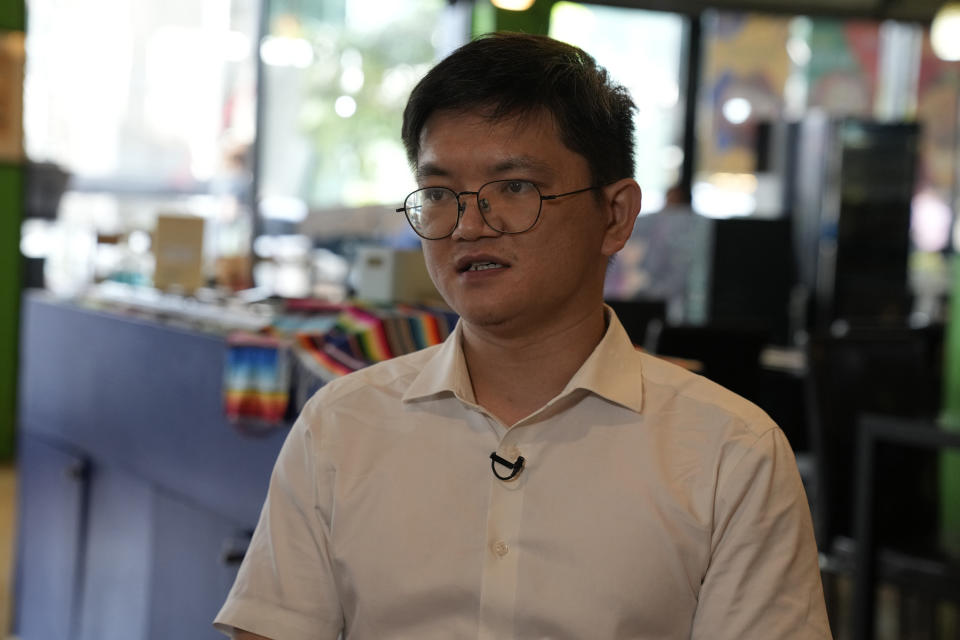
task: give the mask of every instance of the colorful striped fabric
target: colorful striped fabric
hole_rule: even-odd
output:
[[[440,343],[449,335],[458,320],[456,314],[445,310],[411,305],[383,306],[356,304],[337,305],[299,300],[288,302],[284,311],[263,334],[237,333],[228,336],[228,352],[224,382],[226,415],[234,421],[271,425],[284,424],[287,416],[295,414],[318,388],[331,380],[375,363]]]
[[[289,376],[288,349],[282,339],[264,335],[235,332],[227,337],[228,346],[224,385],[226,415],[233,420],[250,420],[269,423],[279,423],[284,419],[289,403]]]

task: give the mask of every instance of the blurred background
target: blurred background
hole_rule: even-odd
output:
[[[637,345],[722,383],[760,405],[778,421],[792,443],[811,503],[832,624],[836,638],[960,638],[960,318],[950,310],[957,288],[960,188],[960,4],[931,0],[621,0],[591,3],[543,0],[8,0],[0,8],[0,461],[0,632],[27,640],[218,637],[209,625],[236,573],[285,430],[311,392],[337,375],[443,340],[456,320],[426,278],[418,240],[396,209],[415,186],[399,138],[402,109],[412,87],[434,63],[475,35],[500,30],[547,34],[583,47],[630,90],[637,105],[637,174],[645,199],[632,239],[609,269],[606,296]]]

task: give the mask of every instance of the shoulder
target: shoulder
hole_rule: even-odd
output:
[[[722,424],[741,435],[758,438],[778,427],[765,411],[749,400],[702,376],[655,356],[641,353],[642,363],[645,410],[652,413],[667,412],[677,412],[688,419],[704,421],[718,425]]]
[[[644,407],[660,455],[676,468],[690,469],[694,485],[704,491],[704,508],[734,509],[741,497],[755,490],[763,494],[764,488],[771,489],[769,499],[779,504],[806,504],[794,453],[786,436],[770,416],[753,402],[701,376],[653,356],[645,355],[643,363]]]
[[[382,438],[384,429],[402,431],[407,423],[399,418],[405,414],[403,398],[406,391],[440,347],[434,346],[416,352],[381,362],[333,380],[322,387],[306,402],[292,428],[290,437],[303,439],[305,447],[321,458],[329,456],[332,447],[345,441],[374,443]]]
[[[401,396],[424,367],[436,354],[442,345],[435,345],[412,353],[400,356],[378,363],[336,379],[323,386],[315,395],[309,404],[316,405],[321,404],[327,406],[348,400],[359,394],[384,394]]]

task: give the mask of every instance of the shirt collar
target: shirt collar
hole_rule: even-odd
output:
[[[453,331],[421,370],[403,396],[402,401],[407,402],[447,393],[451,393],[464,402],[474,404],[475,400],[471,382],[462,349],[462,323],[458,321]]]
[[[609,323],[601,341],[559,395],[564,396],[578,389],[582,389],[639,413],[642,411],[643,401],[642,375],[643,357],[637,351],[615,313],[605,304],[605,313]]]
[[[581,389],[601,397],[639,413],[642,409],[643,392],[640,372],[643,364],[642,356],[638,354],[622,325],[612,310],[605,306],[608,325],[601,341],[559,395],[558,399]],[[416,377],[402,398],[404,403],[450,392],[465,403],[475,404],[474,394],[462,350],[462,325],[459,321],[454,330]]]

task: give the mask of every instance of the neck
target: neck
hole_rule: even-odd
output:
[[[606,325],[602,308],[598,307],[580,315],[564,324],[539,331],[534,335],[507,335],[465,322],[463,328],[463,350],[477,403],[509,426],[536,411],[560,393],[603,337]]]

